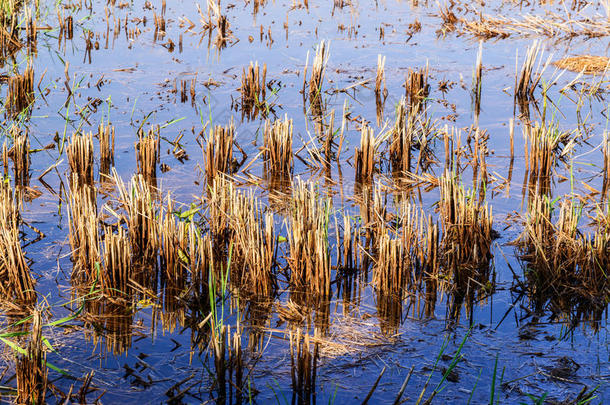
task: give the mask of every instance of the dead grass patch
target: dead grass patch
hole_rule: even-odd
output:
[[[579,56],[567,57],[553,62],[554,65],[559,68],[575,72],[582,72],[586,74],[591,74],[602,73],[606,71],[610,63],[610,58],[604,56],[582,55],[577,55]]]

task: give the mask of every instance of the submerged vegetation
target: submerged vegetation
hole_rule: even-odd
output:
[[[9,0],[0,2],[1,181],[0,192],[0,340],[6,349],[0,363],[0,396],[18,404],[160,401],[171,403],[452,403],[607,403],[609,394],[605,357],[610,263],[610,142],[608,136],[608,58],[606,49],[588,40],[610,36],[610,6],[605,2],[551,2],[431,3],[414,1],[372,5],[340,0],[330,3],[249,1],[178,4],[162,1],[57,2]],[[472,70],[472,84],[466,84],[462,73]]]

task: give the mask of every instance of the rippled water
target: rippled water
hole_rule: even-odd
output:
[[[38,301],[49,304],[53,319],[70,314],[79,304],[65,305],[71,298],[71,264],[65,201],[68,167],[65,153],[58,151],[62,138],[78,131],[95,131],[102,119],[116,128],[116,170],[127,181],[137,170],[134,148],[138,129],[161,124],[161,165],[168,171],[159,172],[159,189],[188,205],[204,194],[203,156],[198,140],[204,125],[227,125],[234,116],[237,142],[246,154],[247,172],[239,172],[235,177],[269,204],[261,159],[255,159],[262,144],[263,118],[243,119],[239,107],[242,69],[255,60],[267,66],[267,79],[272,81],[270,118],[290,117],[294,123],[295,176],[319,183],[332,197],[333,209],[359,215],[353,163],[354,148],[360,144],[360,124],[368,121],[378,134],[394,123],[394,108],[405,91],[403,86],[409,69],[429,68],[430,91],[427,114],[438,125],[462,129],[463,143],[475,118],[472,100],[473,76],[480,40],[463,30],[463,22],[444,26],[437,2],[379,1],[338,5],[342,1],[301,3],[278,0],[261,5],[255,14],[253,2],[223,2],[220,7],[232,33],[223,48],[214,44],[216,34],[204,30],[196,2],[168,1],[165,12],[166,33],[155,32],[154,16],[163,14],[160,1],[112,3],[40,2],[37,52],[32,57],[36,97],[31,115],[17,123],[29,131],[32,149],[31,184],[43,194],[22,208],[24,220],[44,233],[44,238],[24,248],[37,282]],[[547,307],[537,312],[518,287],[524,270],[511,243],[524,227],[517,214],[525,215],[523,114],[514,104],[515,69],[535,40],[542,40],[543,61],[581,54],[608,56],[607,36],[549,37],[524,27],[512,30],[509,37],[482,40],[482,99],[478,125],[489,134],[487,202],[493,207],[494,229],[499,235],[492,245],[494,293],[462,310],[458,320],[450,319],[451,296],[439,294],[432,316],[425,316],[416,301],[403,303],[395,334],[388,336],[386,320],[379,319],[377,297],[368,276],[357,282],[356,299],[347,306],[338,282],[333,284],[327,339],[338,344],[321,349],[316,378],[316,402],[353,403],[363,401],[383,367],[387,368],[369,403],[393,403],[406,376],[414,369],[402,399],[414,404],[427,383],[426,399],[440,382],[463,340],[459,363],[432,402],[437,403],[486,403],[494,393],[499,403],[529,402],[528,394],[558,401],[575,399],[581,391],[597,389],[595,403],[608,402],[609,357],[606,312],[592,322],[571,324],[571,316],[552,317]],[[165,331],[154,302],[140,302],[131,322],[133,333],[129,350],[118,356],[104,350],[107,333],[88,322],[85,312],[63,327],[44,329],[55,349],[48,359],[77,379],[94,370],[92,385],[106,391],[101,402],[166,401],[183,390],[182,402],[195,403],[217,399],[209,351],[191,350],[191,332],[187,326]],[[601,190],[603,157],[600,146],[607,124],[606,75],[577,77],[576,73],[557,71],[551,64],[543,74],[543,84],[551,83],[546,104],[530,105],[531,121],[554,118],[562,130],[578,130],[584,138],[557,169],[551,197],[578,193],[590,202],[601,200],[591,189]],[[315,137],[315,124],[302,100],[303,70],[321,40],[329,41],[329,56],[322,96],[328,112],[335,109],[335,128],[340,128],[344,102],[348,102],[349,114],[340,166],[333,163],[329,180],[307,167],[307,148]],[[253,403],[292,402],[290,348],[283,324],[275,311],[264,325],[262,352],[244,351]],[[528,4],[495,1],[457,4],[452,8],[457,18],[476,22],[482,14],[519,20],[528,15],[545,16],[550,22],[568,16],[610,23],[603,7],[596,2],[577,12],[570,3]],[[377,56],[384,55],[387,96],[378,120],[374,87]],[[574,79],[587,83],[601,83],[600,97],[585,97],[579,106],[577,90],[560,91]],[[421,187],[417,194],[424,211],[435,216],[440,190]],[[28,63],[25,49],[4,62],[3,73],[22,72]],[[57,13],[74,16],[73,39],[60,39]],[[432,147],[437,161],[429,171],[434,178],[442,176],[444,164],[443,141],[439,138]],[[82,384],[51,370],[52,383],[65,392]],[[386,169],[374,179],[392,191],[397,187]],[[515,118],[514,161],[510,160],[509,119]],[[181,161],[173,154],[176,139],[189,158]],[[225,322],[234,326],[244,313],[232,311]],[[181,103],[180,82],[186,81],[187,101]],[[251,320],[243,320],[245,349]],[[461,176],[467,187],[471,186],[471,168]],[[275,301],[286,304],[289,292],[283,290]],[[25,242],[37,237],[31,229],[25,229]],[[15,386],[8,372],[1,385]],[[202,16],[207,16],[207,4],[201,3]],[[102,390],[87,397],[91,402]],[[581,219],[583,232],[589,220]],[[9,354],[5,363],[12,370]],[[189,93],[194,79],[194,97]]]

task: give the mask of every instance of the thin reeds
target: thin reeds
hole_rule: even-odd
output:
[[[321,201],[318,197],[313,184],[309,184],[299,181],[294,186],[293,198],[290,216],[290,223],[288,235],[288,243],[290,251],[289,258],[287,259],[290,270],[290,284],[297,296],[301,293],[307,293],[321,299],[326,299],[330,297],[331,268],[328,235],[330,200]]]
[[[607,261],[606,253],[599,249],[608,237],[609,224],[607,211],[598,210],[595,218],[596,230],[593,238],[583,235],[578,228],[578,224],[582,215],[582,207],[574,201],[567,199],[560,201],[558,210],[547,196],[535,195],[528,209],[524,229],[517,241],[521,248],[522,258],[526,261],[541,283],[537,286],[550,289],[558,286],[555,281],[562,279],[563,281],[575,278],[581,278],[583,289],[592,281],[597,281],[607,278],[601,270],[605,267],[599,268],[600,264]],[[558,212],[557,219],[553,222],[551,216],[553,211]],[[576,286],[573,281],[564,287],[571,288]],[[595,273],[597,277],[589,277]],[[600,271],[594,271],[598,267]]]
[[[253,10],[252,12],[254,16],[256,16],[261,8],[265,7],[266,5],[267,0],[255,0],[251,3],[253,3]]]
[[[383,291],[384,295],[391,295],[399,300],[403,299],[403,293],[407,294],[406,285],[412,265],[409,259],[410,257],[405,253],[405,249],[409,249],[409,246],[403,246],[401,239],[392,238],[387,233],[383,233],[378,241],[377,254],[377,262],[374,268],[373,279],[373,283],[379,291]]]
[[[606,271],[609,260],[606,246],[610,239],[609,214],[607,210],[598,209],[595,219],[596,228],[593,235],[582,233],[577,227],[583,213],[581,205],[569,199],[565,199],[559,202],[553,202],[545,195],[534,195],[528,209],[523,231],[516,241],[521,259],[528,265],[525,272],[527,292],[537,310],[548,304],[554,318],[567,313],[573,325],[591,314],[593,320],[598,319],[610,295],[610,285]],[[558,212],[557,219],[552,221],[553,212]],[[560,204],[558,211],[554,204]]]
[[[359,228],[356,228],[353,220],[350,215],[342,214],[343,221],[342,234],[339,234],[339,225],[335,217],[335,228],[337,232],[336,238],[337,242],[337,268],[346,274],[350,273],[355,273],[360,267],[360,262],[362,261],[361,254],[359,232]]]
[[[354,157],[354,161],[356,176],[356,183],[362,183],[369,182],[372,180],[376,167],[376,157],[377,141],[374,134],[374,130],[368,126],[364,125],[361,130],[360,148],[355,148]]]
[[[166,33],[166,21],[165,17],[163,13],[159,15],[155,13],[154,12],[153,18],[155,30],[154,28],[154,39],[155,43],[158,39],[162,39],[165,37]]]
[[[385,101],[387,97],[388,93],[386,86],[385,71],[385,62],[386,58],[378,54],[378,60],[377,65],[375,85],[376,116],[377,120],[377,125],[380,126],[383,120],[384,109]]]
[[[2,28],[0,31],[0,59],[4,66],[4,61],[8,59],[21,49],[24,45],[20,37],[20,35],[22,28],[18,16],[20,15],[13,10],[13,6],[7,4],[6,7],[10,10],[2,10],[0,17],[0,27]]]
[[[475,119],[475,126],[478,127],[478,123],[481,107],[482,85],[482,57],[483,43],[481,40],[479,43],[479,50],[477,56],[475,67],[473,71],[472,99],[472,102]]]
[[[452,317],[458,317],[461,304],[465,298],[471,299],[479,288],[488,284],[490,275],[490,264],[492,257],[491,246],[493,237],[492,232],[493,217],[492,210],[486,203],[481,203],[474,190],[467,194],[462,185],[458,185],[458,177],[447,171],[441,180],[440,216],[443,228],[443,234],[441,243],[443,269],[452,280],[451,290],[454,298],[454,306],[452,310]]]
[[[556,123],[552,122],[542,122],[524,126],[526,176],[528,180],[529,191],[541,194],[548,194],[551,188],[552,172],[559,158],[567,151],[571,144],[573,145],[573,140],[569,140],[570,133],[564,132],[559,129]]]
[[[0,279],[4,281],[1,288],[4,298],[15,297],[18,303],[25,304],[31,303],[35,300],[36,294],[34,290],[34,281],[30,274],[30,270],[19,240],[19,230],[15,227],[8,229],[3,226],[0,230],[0,246],[3,254],[0,258]]]
[[[96,197],[96,190],[93,186],[87,185],[78,185],[78,176],[74,173],[72,179],[72,184],[69,195],[68,206],[69,239],[73,264],[73,269],[72,276],[74,280],[92,282],[97,279],[96,266],[100,264],[101,260]]]
[[[454,7],[454,3],[440,5],[442,4],[437,3],[439,13],[439,17],[443,20],[442,27],[442,32],[445,33],[455,30],[456,25],[459,21],[452,9]]]
[[[384,98],[387,94],[385,68],[386,57],[379,55],[378,56],[375,85],[375,94],[378,99]]]
[[[231,201],[235,194],[235,188],[231,180],[223,176],[219,176],[214,178],[210,186],[208,186],[209,191],[208,204],[209,214],[208,216],[210,233],[215,242],[219,241],[225,243],[229,240],[230,232],[229,222],[231,206]]]
[[[316,48],[310,75],[307,79],[309,54],[307,56],[307,60],[303,74],[303,97],[309,99],[311,111],[315,116],[320,116],[323,110],[322,95],[322,89],[326,72],[326,68],[329,58],[329,43],[322,40]]]
[[[293,169],[293,153],[292,149],[293,131],[293,122],[286,117],[282,120],[276,120],[272,125],[270,121],[266,121],[263,134],[263,156],[265,163],[265,170],[272,178],[279,178],[287,180],[291,178]]]
[[[391,295],[386,295],[380,290],[376,290],[376,297],[375,301],[377,313],[377,317],[379,321],[379,328],[382,334],[387,337],[395,337],[399,332],[399,328],[403,319],[403,299],[390,294]]]
[[[36,55],[37,51],[37,35],[38,31],[37,22],[38,19],[36,15],[36,11],[34,11],[30,8],[26,6],[25,11],[26,28],[26,40],[28,51],[30,55]]]
[[[277,244],[277,237],[274,230],[274,218],[272,213],[263,213],[263,208],[259,201],[252,195],[236,193],[231,201],[230,227],[233,231],[232,239],[233,253],[232,267],[231,269],[232,283],[238,286],[241,290],[258,300],[268,300],[272,298],[276,283],[275,276],[273,271],[276,264]]]
[[[188,101],[190,96],[191,105],[194,106],[196,101],[196,76],[189,81],[185,80],[180,80],[180,102],[185,103]],[[174,87],[171,93],[177,93],[178,91],[176,84],[176,80],[174,80]],[[187,89],[187,82],[188,84],[188,92]]]
[[[409,108],[415,115],[425,109],[425,103],[430,91],[430,87],[428,83],[428,64],[426,67],[418,70],[409,69],[409,71],[405,83],[405,93]]]
[[[592,238],[584,238],[584,252],[579,277],[581,281],[581,286],[577,291],[583,296],[585,301],[593,302],[595,309],[601,312],[605,309],[605,305],[599,305],[599,299],[605,296],[606,302],[610,296],[610,282],[607,271],[610,265],[610,258],[607,247],[610,242],[610,212],[607,207],[605,210],[598,209],[595,218],[596,229]]]
[[[231,333],[231,327],[224,325],[217,327],[215,324],[212,329],[211,347],[214,357],[216,388],[218,392],[218,403],[242,403],[247,388],[245,386],[244,362],[241,344],[241,331],[238,323],[235,332]]]
[[[437,163],[433,148],[435,139],[438,133],[437,122],[432,120],[424,111],[408,108],[406,97],[402,97],[396,108],[395,122],[389,133],[389,163],[395,180],[411,180],[418,177],[412,175],[427,175],[428,168]],[[419,151],[415,160],[413,150]]]
[[[428,216],[426,220],[421,220],[420,223],[424,232],[420,232],[421,238],[420,247],[416,252],[417,267],[420,281],[423,278],[425,290],[425,305],[424,312],[426,317],[430,317],[434,316],[434,310],[437,299],[437,293],[441,263],[440,250],[441,248],[439,235],[440,235],[438,224],[432,220],[432,216]],[[402,212],[406,212],[403,208]]]
[[[604,157],[604,165],[602,169],[602,201],[606,200],[606,193],[610,184],[610,137],[608,131],[604,131],[604,137],[602,141],[602,153]]]
[[[364,281],[365,277],[365,272],[361,271],[361,266],[364,261],[363,257],[366,253],[362,244],[362,230],[357,221],[349,215],[342,213],[342,228],[339,224],[335,215],[336,245],[336,272],[337,297],[341,296],[343,301],[343,314],[346,315],[358,306],[362,291],[366,285]]]
[[[23,74],[19,74],[9,77],[7,95],[5,106],[6,110],[14,117],[30,107],[34,100],[34,72],[32,66],[28,65]]]
[[[60,25],[60,29],[59,38],[64,38],[67,40],[73,40],[73,17],[70,15],[64,18],[63,19],[63,15],[59,15],[59,10],[58,13],[58,20]]]
[[[330,170],[330,165],[333,160],[335,160],[339,163],[340,154],[344,138],[344,133],[346,124],[345,119],[345,115],[343,115],[341,127],[340,129],[335,130],[334,124],[335,116],[335,110],[333,109],[330,113],[328,123],[325,128],[321,126],[321,141],[323,145],[323,165],[327,172]],[[344,111],[346,108],[346,101],[344,104]],[[338,137],[338,141],[334,139]]]
[[[291,330],[289,337],[290,343],[291,363],[292,395],[292,403],[300,405],[308,405],[315,402],[317,364],[319,357],[319,343],[311,343],[311,337],[307,334],[303,337],[301,330],[299,328],[294,334]]]
[[[24,187],[29,185],[30,173],[29,175],[30,161],[30,157],[29,153],[30,149],[30,141],[27,133],[19,133],[15,130],[13,133],[13,146],[8,152],[8,156],[12,157],[15,182],[16,187]]]
[[[194,223],[182,220],[168,195],[167,207],[161,210],[160,217],[159,237],[160,277],[162,289],[162,307],[158,312],[164,330],[172,332],[179,326],[192,328],[191,342],[202,349],[203,340],[207,327],[202,322],[203,313],[211,305],[209,296],[210,292],[209,288],[216,286],[208,284],[209,278],[225,280],[228,273],[219,271],[215,266],[217,260],[220,260],[222,251],[217,256],[215,250],[216,246],[212,244],[209,234],[202,235],[200,231]],[[235,254],[231,256],[231,272],[234,268],[234,263]]]
[[[132,277],[136,280],[143,277],[153,277],[153,283],[148,282],[150,288],[156,288],[156,277],[159,276],[161,289],[160,300],[163,305],[154,311],[154,318],[159,317],[162,323],[163,330],[173,332],[178,325],[192,329],[191,337],[193,345],[203,349],[203,344],[208,342],[206,337],[209,332],[207,325],[200,317],[203,311],[209,311],[209,284],[210,270],[214,271],[213,276],[217,278],[226,277],[225,273],[220,273],[215,266],[215,247],[209,233],[202,233],[194,223],[182,219],[172,200],[168,194],[166,206],[160,209],[158,220],[158,240],[154,243],[158,246],[159,272],[155,272],[149,260],[148,268],[141,272],[136,266],[137,272]],[[139,259],[135,258],[131,261],[137,266]],[[196,309],[190,305],[196,305]],[[194,312],[189,312],[189,308]]]
[[[213,267],[212,258],[213,260],[212,247],[213,249],[211,238],[209,233],[202,234],[192,222],[188,229],[188,262],[190,270],[191,281],[194,286],[199,288],[195,293],[199,295],[209,294],[208,290],[209,272]]]
[[[226,16],[221,13],[220,0],[217,1],[213,0],[207,0],[207,18],[203,14],[198,5],[197,6],[201,22],[203,23],[209,34],[209,39],[208,48],[211,44],[211,34],[214,29],[216,29],[216,37],[214,43],[218,50],[224,48],[229,40],[232,38],[232,32],[230,29],[230,24]]]
[[[100,147],[100,174],[106,175],[110,175],[110,169],[114,164],[115,142],[115,129],[112,125],[101,122],[98,128],[97,136]]]
[[[131,347],[134,334],[133,321],[133,312],[130,306],[134,304],[126,296],[129,292],[125,293],[117,289],[109,288],[104,288],[104,296],[99,299],[87,301],[86,308],[86,314],[83,314],[84,322],[85,326],[94,329],[93,336],[93,342],[97,347],[101,337],[105,341],[104,346],[100,346],[101,350],[116,356],[124,354]]]
[[[21,220],[20,214],[13,190],[8,179],[5,179],[0,182],[0,227],[7,229],[17,228],[20,224]]]
[[[541,80],[544,72],[551,61],[551,55],[543,65],[542,59],[544,54],[543,43],[536,40],[531,46],[527,48],[526,55],[520,70],[518,70],[518,54],[516,61],[516,70],[514,95],[515,103],[522,106],[535,99],[534,92]]]
[[[522,258],[528,261],[533,268],[540,269],[549,270],[551,257],[547,257],[544,253],[554,243],[553,232],[553,225],[551,221],[551,205],[548,197],[538,194],[533,196],[529,204],[524,229],[517,242],[521,247]],[[562,217],[566,218],[564,213]]]
[[[158,211],[153,189],[142,175],[134,176],[129,184],[126,186],[113,168],[113,178],[119,192],[119,201],[127,215],[126,221],[127,223],[131,254],[136,259],[136,263],[143,264],[150,264],[158,251],[158,241],[159,225],[157,221],[157,213]]]
[[[187,298],[189,281],[189,259],[193,256],[189,250],[191,246],[188,231],[188,224],[184,221],[180,221],[175,212],[172,200],[168,195],[167,207],[161,211],[159,222],[159,253],[162,285],[163,289],[163,306],[160,312],[163,328],[165,330],[173,331],[178,324],[184,325],[186,318],[184,298]]]
[[[396,108],[396,120],[391,135],[391,141],[389,149],[389,157],[393,173],[405,173],[411,171],[411,167],[413,140],[413,123],[414,117],[411,113],[407,111],[406,99],[402,96]]]
[[[2,150],[0,156],[1,161],[2,159],[3,175],[3,180],[8,177],[9,157],[9,150],[7,146],[6,140],[4,140],[2,146]]]
[[[405,199],[399,206],[397,226],[390,227],[384,222],[378,225],[377,235],[375,239],[376,249],[375,265],[373,271],[373,282],[378,292],[378,299],[392,298],[394,300],[402,300],[423,288],[422,282],[425,282],[426,291],[435,294],[435,287],[429,282],[438,278],[440,269],[439,244],[439,234],[438,227],[429,216],[427,219],[423,212]]]
[[[34,289],[34,281],[31,275],[28,263],[20,243],[20,233],[19,226],[21,222],[13,191],[8,182],[2,181],[0,184],[0,252],[3,252],[0,256],[0,292],[7,301],[15,301],[19,304],[26,305],[32,304],[36,299],[36,293]]]
[[[451,129],[446,125],[443,131],[444,152],[445,160],[445,172],[451,172],[460,173],[462,169],[461,165],[462,157],[464,153],[462,145],[462,140],[461,131],[455,127],[451,127]]]
[[[106,227],[104,233],[103,256],[104,271],[101,275],[101,286],[106,294],[114,298],[130,299],[132,290],[130,282],[132,276],[131,272],[133,268],[131,264],[132,260],[130,242],[128,238],[127,233],[121,226],[116,228],[116,232],[110,227]]]
[[[153,186],[157,186],[157,165],[160,160],[159,152],[160,142],[160,127],[151,127],[145,135],[143,131],[138,132],[139,141],[135,144],[136,158],[138,166],[138,172],[144,179],[148,183]]]
[[[94,161],[93,136],[90,132],[89,134],[75,134],[71,137],[67,147],[67,155],[70,168],[71,177],[76,176],[79,185],[93,185]]]
[[[491,255],[490,247],[492,238],[492,226],[493,220],[492,209],[486,204],[480,204],[478,198],[474,198],[474,194],[468,194],[461,185],[458,185],[456,176],[446,172],[441,181],[441,216],[443,227],[443,243],[445,247],[445,251],[450,253],[445,268],[456,269],[462,266],[472,266],[476,269],[483,269],[489,266]]]
[[[472,168],[473,188],[479,189],[480,199],[484,199],[484,195],[488,179],[487,158],[489,151],[488,145],[489,135],[487,131],[479,129],[478,126],[472,128],[471,133],[469,137],[471,145],[470,160],[470,164]],[[473,131],[475,135],[471,135]]]
[[[159,239],[161,266],[164,272],[166,282],[168,282],[173,286],[184,283],[186,279],[186,273],[188,262],[183,258],[189,250],[189,241],[187,237],[187,224],[183,221],[178,221],[175,217],[173,203],[168,195],[167,207],[160,213],[159,228]]]
[[[18,404],[38,405],[46,403],[46,394],[48,385],[47,374],[46,351],[42,335],[42,323],[40,311],[35,311],[33,315],[31,336],[25,354],[18,355],[16,363],[17,397],[15,401]]]
[[[226,16],[219,14],[217,17],[216,26],[217,30],[216,41],[216,45],[218,49],[225,47],[227,42],[232,36],[232,32],[230,29],[230,24]]]
[[[321,43],[316,47],[314,59],[313,59],[311,75],[309,81],[309,96],[310,100],[319,99],[324,80],[326,68],[329,56],[328,45],[325,41],[321,41]]]
[[[242,74],[241,85],[239,89],[241,96],[241,101],[242,115],[252,119],[256,118],[259,112],[264,116],[266,116],[266,93],[267,81],[266,83],[267,68],[266,64],[263,63],[262,74],[257,61],[254,65],[251,61],[248,69],[244,68]]]
[[[204,151],[204,164],[207,178],[208,188],[212,185],[214,180],[221,174],[233,174],[234,162],[233,153],[233,149],[235,130],[233,120],[231,120],[228,126],[223,127],[219,125],[215,126],[209,130]]]

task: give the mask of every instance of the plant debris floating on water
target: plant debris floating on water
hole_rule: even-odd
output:
[[[581,72],[588,74],[604,73],[608,70],[610,63],[610,58],[602,56],[584,55],[578,55],[580,56],[567,57],[554,61],[553,64],[559,68],[577,72]]]

